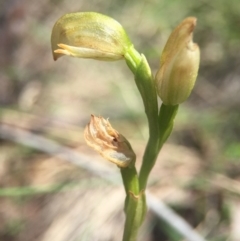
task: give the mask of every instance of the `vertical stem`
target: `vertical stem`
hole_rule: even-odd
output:
[[[148,178],[151,171],[156,161],[159,152],[162,146],[167,139],[171,133],[173,127],[174,119],[177,113],[178,107],[178,105],[174,106],[167,106],[163,104],[162,105],[160,109],[158,120],[158,127],[159,133],[158,131],[159,136],[155,136],[157,135],[153,133],[155,132],[150,132],[150,135],[148,143],[144,154],[143,161],[140,172],[139,177],[140,189],[145,189],[146,187]]]
[[[158,121],[159,125],[159,132],[160,136],[159,141],[159,150],[160,150],[162,146],[168,138],[173,128],[174,120],[178,110],[178,105],[172,106],[162,104],[160,109]]]
[[[126,218],[123,241],[132,241],[136,240],[137,232],[145,215],[146,209],[146,205],[144,191],[146,188],[148,177],[156,161],[159,152],[163,144],[167,139],[172,131],[174,118],[177,112],[178,106],[165,106],[163,103],[158,115],[158,106],[156,90],[154,80],[152,76],[151,70],[145,57],[137,52],[133,46],[127,50],[125,57],[127,64],[135,76],[135,81],[142,98],[148,122],[149,132],[149,139],[144,153],[142,165],[140,171],[139,178],[137,178],[137,174],[129,172],[130,170],[122,169],[122,175],[125,187],[127,197],[126,198],[125,206]],[[132,186],[132,180],[136,185]],[[133,192],[133,187],[135,192]]]
[[[149,134],[149,138],[148,143],[145,150],[142,166],[140,172],[139,180],[140,184],[140,190],[145,190],[146,185],[148,177],[157,157],[159,150],[158,145],[159,147],[159,136],[158,113],[158,108],[157,97],[154,80],[152,76],[151,70],[149,66],[147,61],[143,55],[136,54],[137,52],[132,47],[125,57],[127,63],[129,67],[135,75],[135,81],[139,91],[143,100],[146,115],[148,120]],[[138,61],[134,61],[136,58]]]
[[[159,147],[158,149],[159,143],[158,139],[154,136],[150,136],[144,153],[142,165],[140,170],[139,179],[139,185],[141,190],[145,190],[146,188],[148,178],[151,171],[154,165],[159,152]]]
[[[128,167],[119,169],[121,170],[121,173],[126,194],[127,196],[129,193],[130,190],[134,195],[138,195],[139,191],[139,187],[138,178],[137,172],[135,166],[131,166],[131,165]]]
[[[139,229],[145,216],[146,210],[146,206],[145,195],[140,193],[138,196],[129,195],[128,200],[126,207],[126,219],[124,228],[123,241],[136,241],[138,232]]]
[[[146,210],[146,205],[145,196],[144,192],[148,176],[151,170],[152,166],[149,166],[148,162],[154,163],[158,153],[158,139],[159,135],[158,118],[158,106],[157,97],[154,80],[152,76],[151,70],[146,59],[144,55],[140,55],[133,47],[128,50],[125,57],[127,64],[131,70],[134,74],[135,78],[135,82],[140,93],[142,98],[146,115],[148,120],[149,134],[149,140],[145,152],[139,180],[140,182],[139,191],[137,197],[127,193],[126,205],[125,209],[127,217],[126,216],[125,230],[130,230],[125,232],[124,233],[124,241],[135,240],[137,233],[133,234],[134,239],[128,239],[127,235],[132,228],[134,233],[139,228],[145,216]],[[136,223],[137,227],[131,226],[131,222],[134,226]],[[142,174],[143,178],[140,178]]]
[[[146,210],[146,206],[145,195],[141,192],[139,192],[139,186],[137,172],[135,167],[133,166],[134,167],[121,168],[121,172],[126,194],[125,208],[124,208],[126,216],[125,224],[124,228],[123,241],[134,241],[136,240],[138,231],[141,224],[145,215]]]

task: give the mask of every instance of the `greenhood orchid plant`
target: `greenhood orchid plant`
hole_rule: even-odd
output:
[[[92,115],[91,119],[84,132],[84,136],[88,145],[98,152],[107,160],[117,165],[120,169],[126,194],[125,208],[124,209],[126,217],[123,236],[123,241],[132,241],[136,240],[138,231],[144,219],[147,209],[146,204],[145,191],[149,175],[154,165],[161,148],[168,138],[173,128],[174,120],[178,110],[178,105],[185,101],[189,96],[195,83],[198,72],[200,57],[200,53],[198,45],[193,42],[193,31],[196,25],[196,18],[189,17],[182,21],[172,32],[165,46],[160,59],[160,67],[154,79],[152,73],[144,54],[139,53],[134,47],[123,27],[115,20],[99,13],[89,12],[80,12],[67,14],[61,17],[54,25],[51,38],[52,50],[54,61],[64,55],[83,58],[90,58],[98,60],[111,61],[125,59],[127,65],[133,73],[135,81],[143,101],[145,112],[148,120],[149,134],[149,139],[144,154],[140,171],[138,174],[135,165],[136,156],[130,144],[125,137],[112,127],[108,120]],[[157,95],[161,98],[162,102],[161,106],[158,105]]]

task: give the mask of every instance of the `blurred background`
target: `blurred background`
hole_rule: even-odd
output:
[[[196,16],[198,21],[193,40],[198,43],[201,49],[201,65],[196,85],[189,99],[181,105],[176,119],[173,133],[161,153],[149,181],[149,192],[157,198],[162,200],[185,220],[206,239],[212,241],[240,241],[240,235],[240,51],[240,5],[238,0],[191,1],[187,0],[111,0],[107,1],[91,0],[45,0],[37,1],[15,0],[0,1],[0,241],[7,241],[83,241],[114,241],[121,240],[124,218],[123,210],[124,193],[118,168],[106,162],[86,145],[83,139],[83,129],[88,122],[91,114],[100,115],[110,119],[112,125],[130,141],[138,157],[137,163],[139,167],[147,138],[146,119],[144,115],[142,102],[131,74],[124,61],[104,62],[65,57],[60,58],[57,62],[53,61],[50,45],[51,30],[56,20],[66,13],[81,11],[97,11],[115,18],[123,25],[138,51],[144,53],[154,73],[158,70],[160,54],[172,29],[187,16]],[[139,235],[139,241],[184,241],[180,234],[150,210]]]

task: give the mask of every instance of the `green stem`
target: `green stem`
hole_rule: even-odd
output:
[[[147,146],[145,150],[144,156],[139,178],[140,184],[140,190],[145,190],[147,179],[154,164],[158,154],[159,150],[158,145],[159,147],[159,136],[158,113],[158,107],[156,90],[154,80],[152,76],[151,70],[149,66],[147,61],[144,56],[139,54],[134,48],[130,48],[128,52],[125,57],[127,63],[129,67],[135,75],[135,81],[139,91],[143,100],[146,115],[148,120],[149,134],[149,138]]]
[[[134,195],[138,195],[139,191],[139,187],[138,176],[135,166],[131,166],[130,164],[130,166],[125,168],[121,168],[121,173],[125,190],[126,191],[126,195],[128,195],[130,190]]]
[[[140,171],[139,177],[140,189],[146,189],[148,177],[152,169],[155,164],[158,154],[161,149],[162,146],[165,142],[171,133],[173,127],[174,121],[174,119],[177,113],[178,107],[178,105],[174,106],[167,106],[163,104],[162,105],[160,109],[158,120],[158,136],[157,138],[153,128],[153,132],[154,133],[150,132],[149,140],[143,157],[143,162]]]
[[[144,192],[146,188],[149,175],[156,161],[159,152],[162,146],[169,136],[172,130],[174,118],[177,112],[178,106],[165,106],[163,103],[158,115],[158,106],[156,90],[154,80],[152,76],[151,70],[145,57],[137,52],[132,45],[125,55],[125,57],[127,64],[135,76],[135,81],[144,103],[145,112],[148,120],[149,132],[149,139],[144,153],[142,165],[140,171],[139,178],[137,177],[137,173],[130,168],[122,169],[122,175],[127,197],[126,198],[125,206],[126,218],[123,241],[132,241],[136,240],[137,232],[144,218],[146,211],[146,204]]]
[[[121,171],[123,181],[126,193],[125,209],[126,219],[124,228],[123,241],[134,241],[136,240],[138,231],[141,224],[145,215],[146,209],[146,204],[145,197],[144,193],[140,192],[139,191],[138,175],[135,167],[129,167],[125,168],[122,168]]]
[[[143,160],[142,167],[147,167],[141,169],[148,172],[143,176],[147,178],[151,170],[146,168],[152,168],[147,163],[148,159],[154,164],[158,151],[158,139],[159,135],[158,120],[158,106],[157,97],[154,80],[152,76],[151,70],[146,59],[144,55],[140,55],[133,47],[128,50],[125,57],[127,64],[131,70],[134,74],[135,78],[135,82],[140,93],[142,98],[148,122],[149,132],[150,137],[148,142]],[[124,236],[123,241],[135,240],[136,238],[137,232],[145,216],[146,210],[146,203],[144,191],[146,186],[141,184],[141,178],[139,178],[140,184],[137,197],[127,193],[125,210],[127,215],[126,218]],[[128,239],[131,232],[133,239]]]
[[[159,147],[159,142],[157,138],[154,136],[150,136],[144,153],[142,165],[140,170],[139,179],[139,185],[141,190],[145,190],[146,188],[148,178],[151,171],[156,161],[157,155],[158,157],[159,150],[158,145]]]
[[[178,105],[172,106],[162,104],[160,109],[158,121],[159,125],[159,132],[160,136],[159,141],[159,150],[160,150],[162,146],[166,141],[170,135],[172,131],[174,123],[174,120],[178,110]]]
[[[133,47],[135,46],[131,46],[127,51],[124,56],[127,64],[129,68],[133,73],[135,76],[136,69],[137,71],[138,66],[141,61],[141,56],[138,51]]]

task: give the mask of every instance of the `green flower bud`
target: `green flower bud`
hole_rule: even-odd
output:
[[[189,96],[195,83],[198,72],[200,59],[200,52],[199,48],[197,44],[193,43],[192,39],[193,35],[193,31],[196,25],[196,18],[190,17],[184,20],[174,29],[169,38],[164,48],[160,61],[160,68],[157,73],[155,77],[158,95],[159,95],[165,105],[177,105],[185,101]]]
[[[87,143],[91,147],[98,152],[106,159],[111,162],[115,163],[119,168],[124,168],[135,162],[136,156],[130,144],[124,136],[119,133],[114,129],[112,127],[108,120],[107,120],[102,117],[97,117],[92,115],[89,123],[86,127],[84,131],[84,136]]]
[[[132,46],[132,44],[122,26],[115,20],[107,16],[93,12],[80,12],[76,13],[72,13],[62,16],[54,25],[51,38],[52,50],[54,60],[56,60],[63,55],[66,55],[83,58],[91,58],[101,60],[118,60],[123,58],[128,48]]]

